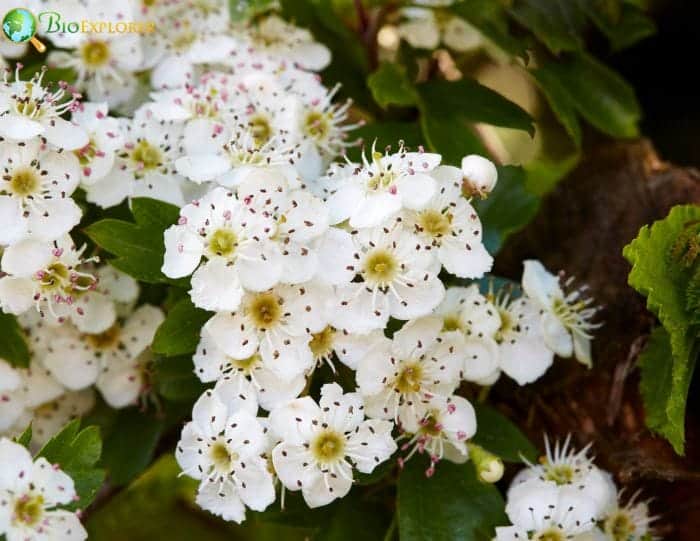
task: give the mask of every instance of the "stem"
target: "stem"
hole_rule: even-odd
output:
[[[392,520],[386,533],[384,537],[384,541],[391,541],[394,539],[398,524],[397,517],[397,513],[395,512],[392,517]]]

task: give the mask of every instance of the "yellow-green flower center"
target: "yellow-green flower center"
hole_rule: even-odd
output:
[[[37,193],[41,187],[41,183],[36,169],[32,168],[20,168],[12,173],[11,177],[9,178],[10,184],[10,192],[19,197],[25,197]]]
[[[267,117],[261,114],[256,114],[250,118],[249,125],[255,144],[259,147],[268,142],[272,136],[273,130]]]
[[[330,356],[333,351],[333,340],[335,331],[332,327],[328,326],[320,332],[312,334],[312,338],[309,344],[309,346],[315,359],[321,359]]]
[[[159,148],[142,139],[136,144],[131,152],[131,158],[136,165],[138,169],[147,171],[155,169],[161,166],[163,162],[161,152]]]
[[[441,237],[447,235],[450,230],[450,225],[452,217],[450,214],[444,214],[436,210],[428,209],[420,213],[418,219],[418,225],[422,231],[432,237]]]
[[[556,465],[544,464],[545,474],[545,479],[552,481],[559,485],[569,484],[573,481],[575,474],[575,470],[571,465],[565,464]]]
[[[329,115],[316,111],[312,111],[307,114],[304,123],[304,130],[307,135],[316,140],[324,140],[327,136],[331,128],[331,119]]]
[[[331,430],[327,430],[322,432],[315,438],[311,444],[311,450],[316,460],[322,463],[326,463],[336,461],[342,459],[345,455],[345,438],[340,434]]]
[[[42,517],[44,508],[44,498],[40,494],[31,496],[28,495],[17,500],[15,504],[13,518],[16,523],[21,523],[30,527],[38,524]]]
[[[396,389],[402,394],[420,392],[423,371],[422,367],[417,363],[409,363],[402,367],[396,379],[395,384]]]
[[[238,240],[234,231],[226,228],[218,229],[210,236],[208,247],[210,252],[214,255],[229,257],[234,253],[237,246]]]
[[[109,45],[104,41],[89,41],[81,47],[80,53],[85,64],[91,68],[99,68],[105,65],[110,59],[110,54]]]
[[[615,541],[627,541],[632,538],[635,532],[636,528],[634,523],[631,519],[628,514],[623,511],[618,511],[610,516],[605,520],[603,528],[608,537]]]
[[[389,283],[393,281],[399,269],[399,265],[395,257],[389,251],[380,249],[373,252],[368,255],[365,262],[365,276],[368,281],[381,285]]]
[[[229,451],[226,445],[223,441],[216,441],[210,448],[209,452],[211,460],[217,471],[230,471],[232,462],[238,458],[236,454]]]
[[[94,348],[98,350],[114,349],[120,343],[121,331],[121,326],[116,322],[112,327],[101,333],[97,334],[88,334],[84,335],[85,340]]]
[[[248,305],[248,312],[254,323],[259,329],[269,329],[278,323],[282,316],[282,310],[279,297],[272,293],[262,293],[254,296]]]
[[[458,316],[458,315],[453,314],[443,317],[443,326],[442,330],[446,332],[453,331],[462,330],[462,325]]]
[[[564,533],[558,528],[553,528],[536,534],[532,539],[532,541],[565,541],[566,537]]]
[[[229,357],[228,360],[230,366],[235,369],[243,371],[247,374],[252,371],[253,367],[257,365],[261,358],[258,352],[245,359],[234,359]]]

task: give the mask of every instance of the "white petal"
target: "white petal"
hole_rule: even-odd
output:
[[[8,245],[16,242],[26,236],[27,232],[27,222],[22,215],[23,210],[18,200],[7,195],[0,195],[0,245]]]
[[[193,181],[198,183],[212,180],[225,173],[230,169],[230,164],[228,160],[221,156],[212,154],[206,155],[192,155],[179,158],[175,161],[175,165],[178,172]]]
[[[491,270],[493,263],[493,259],[484,246],[480,241],[472,242],[468,239],[458,237],[447,239],[444,241],[438,250],[438,256],[440,261],[448,272],[462,278],[478,279]]]
[[[245,504],[252,509],[258,511],[262,511],[275,501],[275,491],[272,476],[268,470],[266,460],[259,457],[254,457],[245,461],[245,468],[236,468],[234,477],[238,488],[239,495]]]
[[[239,524],[245,520],[245,507],[240,498],[237,490],[233,482],[228,481],[221,484],[217,482],[213,483],[205,480],[200,484],[195,501],[197,505],[203,509],[216,515],[227,521],[233,521]]]
[[[307,396],[290,401],[284,405],[273,410],[270,414],[269,418],[271,430],[280,439],[293,445],[301,445],[310,441],[314,433],[314,423],[318,421],[321,417],[321,410],[311,397]]]
[[[339,188],[336,192],[329,196],[326,202],[329,213],[329,222],[332,224],[337,224],[346,220],[351,216],[356,214],[357,210],[364,198],[364,194],[361,187],[351,182]]]
[[[302,492],[305,501],[310,508],[314,508],[326,505],[339,498],[343,498],[349,492],[352,485],[352,468],[346,463],[342,462],[336,468],[336,470],[343,470],[334,475],[324,474],[309,486],[302,487]]]
[[[414,358],[423,354],[434,345],[442,328],[442,321],[436,317],[424,317],[406,323],[401,329],[394,334],[393,341],[393,347],[395,352],[403,358]]]
[[[535,338],[523,338],[512,343],[506,339],[500,346],[500,365],[502,370],[520,385],[530,383],[540,378],[553,363],[553,354],[542,341]]]
[[[221,312],[217,314],[207,321],[204,328],[215,342],[217,346],[223,350],[226,354],[236,359],[246,359],[250,357],[257,351],[258,345],[258,338],[254,328],[248,321],[239,314],[233,315]]]
[[[78,390],[83,389],[95,383],[99,373],[100,366],[98,360],[90,349],[84,346],[77,337],[59,337],[53,341],[52,348],[42,360],[45,366],[57,380],[71,390]]]
[[[350,217],[349,223],[352,228],[365,228],[376,227],[402,208],[402,200],[398,193],[368,193],[360,200],[360,204]]]
[[[211,311],[234,311],[238,309],[243,295],[243,291],[235,267],[227,263],[225,259],[217,257],[206,262],[197,269],[192,276],[190,295],[194,304],[200,308]]]
[[[2,256],[2,270],[7,273],[17,276],[26,277],[31,277],[39,270],[44,269],[51,263],[54,258],[52,251],[53,247],[51,244],[43,243],[33,240],[25,240],[6,248]]]
[[[310,452],[302,446],[284,442],[282,442],[273,449],[272,455],[272,459],[276,474],[282,484],[288,489],[294,491],[302,489],[306,486],[313,486],[321,474],[318,468],[313,462],[312,456]]]
[[[444,286],[437,276],[427,272],[412,272],[406,274],[406,282],[393,285],[398,297],[394,295],[389,295],[391,315],[398,319],[406,320],[421,317],[430,313],[442,301],[445,291]]]
[[[41,457],[34,462],[31,475],[31,479],[37,490],[43,495],[46,507],[50,507],[57,504],[62,505],[70,503],[76,494],[73,480],[65,473],[59,469],[55,469],[45,458]]]
[[[229,414],[228,409],[224,403],[220,399],[218,394],[208,390],[197,400],[193,407],[192,414],[192,420],[199,433],[208,438],[214,438],[225,429]]]
[[[200,262],[204,248],[201,239],[193,232],[182,226],[175,225],[168,228],[164,233],[164,240],[166,249],[162,271],[166,276],[173,278],[179,278],[191,274]]]
[[[9,276],[0,278],[0,307],[4,312],[17,315],[24,313],[32,307],[34,302],[33,300],[34,290],[33,284],[31,280],[25,278]]]
[[[85,187],[87,201],[95,204],[103,208],[109,208],[117,205],[132,194],[133,186],[135,181],[131,173],[118,167],[114,167],[106,176],[100,179],[95,183]]]
[[[89,137],[83,128],[63,119],[59,117],[55,117],[44,124],[44,135],[49,142],[56,147],[66,150],[74,150],[82,148],[89,144]]]
[[[548,272],[540,262],[535,260],[526,260],[524,263],[524,269],[522,277],[522,286],[526,294],[535,301],[541,309],[550,309],[553,298],[563,298],[563,294],[557,277]]]
[[[348,451],[352,451],[354,456],[353,461],[360,472],[369,474],[373,471],[375,467],[390,458],[397,449],[397,446],[391,434],[394,426],[392,422],[384,420],[373,419],[362,422],[357,431],[354,431],[348,438]]]
[[[32,458],[28,450],[21,445],[13,442],[7,438],[0,438],[0,463],[4,465],[0,470],[0,489],[12,489],[23,486],[26,482],[33,467]]]
[[[464,342],[464,348],[465,360],[462,374],[464,379],[477,382],[487,377],[499,368],[499,351],[498,344],[490,338],[467,338]]]
[[[564,358],[570,357],[573,352],[573,341],[571,335],[568,330],[554,314],[548,312],[542,315],[542,335],[547,346],[557,355]]]
[[[330,321],[335,328],[358,334],[365,334],[375,330],[384,328],[389,319],[389,303],[386,295],[378,294],[375,302],[371,291],[367,291],[363,284],[353,284],[337,288],[336,300],[330,314]]]
[[[123,326],[122,331],[122,340],[129,354],[134,358],[138,357],[152,342],[156,331],[165,318],[161,309],[151,305],[145,304],[134,311]]]
[[[403,206],[408,209],[417,210],[423,209],[428,203],[435,193],[436,187],[436,182],[430,175],[417,173],[417,174],[404,176],[397,181],[397,189],[402,201]]]
[[[78,299],[78,304],[83,313],[79,313],[72,316],[72,320],[80,331],[85,333],[96,334],[102,333],[111,327],[116,320],[116,309],[113,301],[104,295],[97,292],[90,292]]]

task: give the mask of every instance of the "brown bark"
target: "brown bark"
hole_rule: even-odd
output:
[[[672,206],[682,203],[700,203],[700,173],[694,170],[678,168],[661,161],[648,141],[610,143],[588,152],[580,167],[545,198],[538,216],[527,229],[510,240],[498,259],[496,273],[519,279],[522,259],[538,258],[551,270],[562,270],[577,278],[577,283],[588,283],[597,301],[604,306],[599,316],[605,325],[596,332],[594,347],[594,369],[589,371],[572,360],[559,360],[537,387],[517,389],[507,386],[497,386],[495,400],[523,422],[535,441],[540,440],[543,431],[560,438],[570,432],[579,446],[593,441],[598,463],[613,472],[618,482],[642,490],[645,497],[654,497],[653,511],[661,516],[658,524],[665,539],[698,540],[700,530],[700,426],[696,412],[688,410],[686,456],[678,457],[664,440],[651,434],[645,427],[635,362],[655,321],[645,308],[644,299],[626,284],[630,266],[622,256],[622,248],[635,237],[642,226],[666,216]]]

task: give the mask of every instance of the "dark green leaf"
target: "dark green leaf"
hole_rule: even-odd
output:
[[[594,23],[608,38],[614,50],[620,50],[654,34],[656,30],[653,20],[636,7],[628,4],[619,5],[614,14],[601,8],[601,4],[611,0],[578,0],[587,14]]]
[[[472,441],[485,449],[498,456],[503,460],[509,462],[522,462],[523,458],[532,463],[536,462],[538,451],[522,432],[509,419],[493,408],[475,402],[473,405],[476,411],[478,430]]]
[[[396,456],[394,455],[377,466],[370,474],[366,474],[358,472],[354,472],[354,482],[359,485],[371,485],[389,476],[394,470],[396,466]]]
[[[155,386],[158,394],[169,400],[177,402],[194,402],[197,397],[201,395],[205,388],[201,381],[197,378],[193,371],[193,365],[191,355],[174,357],[164,357],[158,360],[155,365]]]
[[[322,527],[327,524],[336,508],[340,505],[337,500],[329,505],[321,508],[310,509],[303,499],[301,492],[293,492],[287,491],[285,495],[285,499],[284,510],[280,507],[279,503],[275,503],[269,506],[265,511],[254,514],[255,520],[260,522],[285,525],[300,528],[315,528]]]
[[[487,151],[468,123],[459,118],[444,116],[433,116],[428,106],[423,111],[420,119],[420,123],[425,140],[430,150],[442,154],[442,164],[459,166],[463,157],[470,154],[486,155]]]
[[[433,477],[427,480],[424,473],[425,465],[418,457],[414,457],[406,466],[399,479],[398,490],[398,503],[399,531],[401,541],[488,541],[494,538],[496,526],[507,524],[502,497],[495,486],[480,482],[476,477],[473,464],[469,463],[459,465],[444,461],[439,464]]]
[[[645,349],[639,357],[637,361],[641,371],[640,390],[644,402],[645,416],[645,422],[650,429],[662,435],[668,439],[674,439],[677,432],[678,420],[670,420],[667,413],[667,405],[672,393],[672,379],[673,359],[669,335],[663,327],[657,327],[651,335]],[[680,419],[680,423],[684,424],[684,419]]]
[[[375,100],[381,107],[386,108],[390,105],[405,106],[412,106],[417,104],[417,94],[403,67],[396,63],[390,62],[383,62],[379,68],[368,77],[367,83]]]
[[[211,317],[211,313],[194,306],[188,296],[179,301],[167,315],[165,319],[156,332],[152,346],[152,350],[156,353],[168,356],[184,355],[194,352],[200,339],[200,331],[205,322]]]
[[[487,199],[475,201],[474,205],[481,219],[484,229],[484,244],[491,254],[496,254],[509,236],[527,225],[537,212],[540,199],[526,190],[524,182],[525,176],[522,168],[511,166],[499,167],[498,181],[496,187]]]
[[[531,31],[554,53],[579,50],[583,47],[582,33],[586,24],[585,16],[575,1],[571,0],[514,0],[510,11],[516,20]]]
[[[102,450],[102,444],[98,427],[90,426],[80,430],[80,420],[74,420],[67,425],[57,434],[49,440],[37,455],[46,458],[51,464],[58,464],[61,469],[73,479],[79,500],[69,507],[73,508],[85,508],[92,501],[104,480],[104,471],[95,467]]]
[[[531,72],[547,100],[553,112],[572,139],[578,148],[581,144],[581,127],[575,105],[561,81],[555,76],[551,70],[543,69],[534,69]]]
[[[528,57],[526,43],[511,35],[508,26],[508,20],[503,5],[492,0],[466,0],[453,4],[450,8],[453,12],[469,22],[493,43],[504,51],[513,56],[522,58],[527,61]]]
[[[28,367],[30,359],[30,354],[23,330],[19,325],[14,315],[4,313],[0,310],[0,361],[4,360],[13,366],[20,367]]]
[[[32,432],[32,427],[31,422],[27,427],[22,433],[22,434],[15,439],[15,441],[26,448],[29,448],[32,438],[33,433]]]
[[[101,463],[107,470],[111,483],[115,485],[123,485],[128,483],[145,469],[152,459],[155,448],[163,428],[163,422],[155,418],[150,414],[140,411],[136,407],[120,410],[104,445],[105,448]]]
[[[270,9],[276,5],[276,0],[229,0],[229,11],[231,16],[231,20],[236,21],[242,21],[253,17]]]
[[[354,541],[358,539],[367,540],[382,540],[389,525],[390,519],[386,514],[380,514],[381,508],[361,499],[356,492],[351,492],[348,496],[344,497],[335,508],[329,521],[323,525],[313,538],[314,541]]]
[[[401,122],[374,122],[365,125],[352,132],[352,136],[358,138],[358,145],[348,149],[347,154],[349,159],[356,161],[360,161],[363,150],[367,153],[374,144],[378,150],[382,151],[390,145],[392,149],[396,150],[400,141],[403,141],[407,148],[415,150],[423,143],[423,137],[420,128],[417,123]]]
[[[132,202],[132,212],[136,223],[113,219],[105,219],[88,226],[85,232],[96,244],[117,257],[109,262],[115,267],[139,280],[149,283],[165,282],[184,286],[188,280],[171,280],[161,273],[165,249],[163,237],[164,230],[176,223],[179,215],[179,209],[173,205],[147,198],[134,198]]]
[[[615,137],[634,137],[638,135],[638,124],[641,113],[634,91],[619,75],[590,56],[581,54],[554,62],[542,63],[538,70],[538,80],[559,81],[559,87],[556,91],[560,97],[566,95],[575,108],[588,122],[601,131]],[[550,83],[549,90],[553,88]]]

